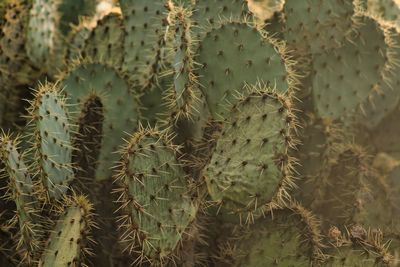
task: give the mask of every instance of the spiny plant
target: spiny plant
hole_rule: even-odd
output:
[[[220,245],[218,253],[215,257],[218,262],[218,266],[309,266],[312,264],[316,264],[321,260],[322,252],[321,234],[319,232],[318,223],[312,214],[297,204],[292,203],[287,208],[281,209],[276,209],[274,213],[264,218],[258,218],[252,226],[235,229],[233,235]]]
[[[205,178],[211,199],[236,213],[243,214],[254,212],[261,212],[280,205],[289,198],[289,191],[293,184],[292,174],[294,161],[288,154],[289,150],[294,147],[296,142],[293,136],[296,124],[290,101],[286,97],[260,85],[260,88],[256,87],[249,88],[249,94],[242,97],[232,109],[229,116],[223,123],[221,135],[218,139],[209,163],[205,168]]]
[[[85,240],[92,226],[92,206],[85,196],[72,193],[69,184],[74,178],[74,168],[72,164],[72,146],[70,133],[71,129],[65,105],[65,100],[61,95],[58,85],[46,83],[40,86],[31,102],[28,110],[29,124],[27,130],[31,133],[23,138],[4,133],[0,136],[2,169],[2,179],[6,179],[6,194],[1,198],[15,205],[15,216],[5,224],[11,229],[15,242],[15,263],[24,266],[31,266],[36,264],[42,253],[51,255],[44,255],[39,264],[49,266],[72,263],[81,259],[81,255],[86,249]],[[68,251],[68,255],[59,254],[65,262],[59,261],[57,254],[59,250]],[[31,142],[30,148],[23,148],[23,139],[29,140],[27,145]],[[77,244],[77,248],[72,250],[68,248],[72,241]],[[67,236],[62,238],[62,244],[57,244],[57,239],[61,239],[63,232]],[[64,218],[60,215],[64,210],[69,210]],[[75,221],[80,227],[71,228]],[[53,227],[56,220],[62,221]],[[44,242],[44,238],[48,238],[48,243]],[[67,238],[70,234],[72,239]]]
[[[400,93],[399,0],[162,0],[95,0],[85,1],[39,0],[7,0],[0,3],[0,199],[0,265],[11,266],[399,266],[400,244],[399,211],[400,179],[400,131],[398,122]]]
[[[121,204],[120,208],[123,215],[118,219],[123,232],[121,239],[126,245],[125,251],[139,253],[138,262],[148,261],[154,266],[156,261],[162,265],[178,256],[176,251],[182,239],[187,235],[187,228],[191,227],[196,215],[198,206],[195,188],[191,188],[193,183],[191,178],[186,175],[178,158],[177,147],[172,144],[169,136],[151,129],[141,129],[132,136],[129,142],[122,150],[121,168],[116,176],[118,187],[115,193],[119,193],[118,200]]]

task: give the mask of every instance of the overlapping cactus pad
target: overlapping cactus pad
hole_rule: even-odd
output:
[[[182,267],[279,267],[306,266],[359,267],[363,266],[400,267],[400,0],[0,0],[0,267],[73,266],[120,267],[125,266]]]

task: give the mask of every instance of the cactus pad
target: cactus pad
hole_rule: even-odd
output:
[[[341,46],[354,28],[353,21],[354,10],[353,1],[319,0],[309,0],[305,1],[291,0],[286,0],[284,6],[284,11],[286,23],[284,33],[285,38],[290,46],[302,54],[307,53],[320,53],[333,48],[337,48]]]
[[[121,242],[126,245],[126,250],[139,253],[137,261],[156,263],[165,263],[174,258],[181,242],[187,233],[188,228],[194,220],[197,210],[193,193],[190,186],[191,182],[183,170],[182,166],[176,157],[178,152],[176,147],[171,144],[169,137],[150,129],[141,129],[138,133],[134,134],[129,142],[122,150],[122,159],[117,180],[120,185],[116,193],[122,194],[117,200],[122,203],[121,208],[124,214],[120,219],[122,230]]]
[[[207,31],[210,27],[218,27],[222,23],[232,20],[244,20],[249,13],[247,5],[247,1],[243,0],[195,0],[193,19],[195,24],[193,29],[194,33],[194,39],[202,40],[205,35]]]
[[[41,176],[42,183],[47,192],[48,197],[59,200],[67,190],[69,184],[74,178],[74,170],[72,164],[72,153],[73,149],[71,135],[73,128],[69,120],[69,115],[66,109],[65,99],[61,95],[61,91],[58,84],[48,84],[40,85],[29,111],[32,121],[31,126],[33,129],[33,136],[34,152],[39,160],[36,164]]]
[[[72,113],[80,114],[77,120],[81,117],[85,102],[90,99],[94,95],[100,99],[104,112],[103,116],[104,120],[102,130],[103,137],[101,141],[101,149],[99,155],[95,155],[97,159],[96,179],[101,180],[107,179],[111,177],[111,168],[113,164],[118,158],[114,153],[122,143],[125,133],[132,133],[137,127],[140,116],[138,100],[132,94],[130,90],[130,84],[122,78],[122,76],[118,71],[111,67],[96,63],[81,63],[76,65],[61,77],[61,84],[65,89],[68,104],[73,104],[69,107]]]
[[[218,140],[213,154],[205,172],[207,185],[212,199],[219,202],[236,212],[247,211],[253,211],[258,208],[262,209],[279,203],[288,197],[288,191],[292,184],[292,178],[291,173],[293,160],[288,154],[289,149],[294,145],[293,131],[296,124],[294,115],[292,113],[290,101],[285,96],[260,90],[255,92],[240,100],[230,113],[230,117],[226,119],[222,133]]]
[[[245,94],[244,85],[249,84],[264,83],[282,93],[293,90],[294,80],[293,71],[291,68],[292,63],[288,58],[284,44],[280,43],[270,38],[252,26],[245,23],[229,22],[209,31],[206,36],[200,43],[198,51],[196,61],[202,65],[198,72],[200,85],[205,95],[210,111],[215,119],[220,119],[219,115],[223,115],[229,111],[229,106],[235,104],[235,94]],[[258,50],[260,54],[254,53]]]
[[[317,111],[320,116],[336,119],[347,116],[356,110],[360,105],[366,101],[372,92],[380,89],[378,83],[387,69],[391,67],[391,59],[392,47],[390,47],[391,42],[379,24],[371,18],[365,17],[359,18],[363,23],[352,42],[348,41],[344,46],[330,53],[326,53],[315,55],[314,65],[313,96]],[[367,42],[364,40],[371,40]]]
[[[112,12],[101,19],[97,23],[96,27],[91,31],[89,36],[86,40],[83,51],[81,53],[84,58],[89,58],[97,62],[101,62],[110,66],[113,66],[117,68],[122,65],[123,57],[123,53],[120,52],[123,51],[124,34],[123,29],[123,23],[120,13]],[[80,36],[83,37],[84,32],[80,32]]]
[[[350,228],[346,234],[342,234],[338,228],[334,226],[329,230],[328,236],[331,240],[331,242],[327,249],[328,256],[322,266],[333,267],[348,267],[346,266],[363,267],[365,266],[370,267],[377,266],[381,267],[388,266],[394,266],[393,256],[389,253],[383,242],[382,233],[378,230],[373,230],[367,231],[360,225],[355,225]]]
[[[84,196],[78,196],[74,195],[74,196],[63,199],[63,206],[60,211],[61,215],[56,221],[46,245],[46,247],[39,261],[39,266],[47,267],[56,266],[80,266],[84,264],[84,255],[88,252],[87,244],[90,239],[89,235],[91,230],[94,225],[93,221],[92,206]]]
[[[161,59],[161,47],[164,42],[164,36],[167,24],[167,20],[168,8],[167,1],[163,0],[156,0],[152,1],[144,0],[121,0],[120,3],[124,18],[124,30],[126,34],[124,44],[124,52],[123,56],[124,60],[123,66],[123,70],[132,73],[134,85],[143,88],[151,88],[156,82],[156,75],[159,70],[159,63]]]
[[[40,71],[33,66],[32,62],[30,62],[27,54],[24,48],[26,40],[27,22],[26,20],[29,15],[29,5],[25,4],[21,1],[10,1],[5,4],[4,22],[1,24],[0,31],[0,83],[2,87],[13,85],[16,86],[30,83],[39,77]]]
[[[311,213],[300,206],[293,205],[289,208],[274,210],[271,217],[257,219],[255,223],[235,233],[233,238],[226,245],[221,247],[221,256],[228,264],[221,266],[246,266],[250,267],[273,266],[312,266],[312,263],[316,262],[321,252],[320,234],[317,222]]]
[[[6,172],[9,179],[8,183],[10,191],[9,199],[15,202],[17,210],[16,218],[20,228],[19,239],[17,243],[16,249],[23,259],[32,264],[34,254],[39,248],[39,234],[40,223],[38,215],[37,204],[36,200],[34,197],[34,187],[28,168],[24,162],[23,155],[18,152],[19,144],[20,141],[16,138],[3,134],[0,138],[0,160],[4,163]]]

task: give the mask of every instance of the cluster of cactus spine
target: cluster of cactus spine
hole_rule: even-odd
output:
[[[186,266],[400,266],[400,130],[398,120],[400,104],[400,2],[395,0],[185,0],[4,0],[0,7],[0,266]]]

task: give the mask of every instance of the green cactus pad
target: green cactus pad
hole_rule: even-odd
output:
[[[390,41],[390,45],[392,48],[389,56],[396,62],[391,69],[388,69],[383,73],[376,89],[371,92],[368,97],[359,107],[357,122],[365,126],[370,129],[376,128],[382,120],[396,108],[400,99],[400,79],[399,75],[400,71],[400,66],[397,61],[400,57],[400,34],[393,28],[388,28],[385,33],[388,37],[388,41]]]
[[[317,222],[311,213],[300,206],[294,204],[289,208],[274,210],[272,215],[265,218],[258,218],[255,223],[235,233],[233,238],[221,247],[219,258],[223,258],[226,263],[217,266],[242,266],[251,267],[274,266],[290,267],[291,266],[313,266],[312,263],[317,262],[321,248],[319,228]]]
[[[199,78],[199,82],[204,93],[210,110],[214,118],[218,119],[229,111],[230,105],[235,105],[235,94],[245,94],[244,85],[249,84],[264,83],[282,93],[288,92],[292,91],[295,81],[294,74],[291,68],[292,63],[288,58],[284,44],[267,37],[265,33],[259,31],[252,26],[245,23],[229,22],[209,31],[206,36],[200,43],[197,55],[196,61],[202,65],[198,71]]]
[[[116,69],[122,65],[123,57],[123,47],[124,39],[123,22],[120,14],[113,12],[103,17],[100,21],[98,21],[96,26],[90,33],[89,37],[86,39],[85,46],[81,54],[82,54],[83,58],[87,57],[97,62],[101,62],[110,66],[115,66]]]
[[[21,98],[20,94],[27,91],[23,86],[33,83],[40,75],[40,70],[35,68],[29,60],[24,47],[26,41],[27,19],[29,12],[29,5],[22,1],[13,1],[2,1],[2,15],[0,19],[0,125],[3,129],[7,129],[13,128],[20,117],[18,114],[21,102]]]
[[[67,38],[69,45],[67,48],[66,56],[67,60],[72,61],[79,58],[83,57],[82,52],[88,39],[91,35],[92,31],[94,30],[97,25],[98,21],[95,16],[94,18],[89,18],[83,19],[78,25],[74,25],[71,30]]]
[[[285,15],[285,28],[284,33],[285,39],[291,47],[301,54],[312,53],[314,54],[323,52],[329,49],[338,48],[344,43],[351,33],[354,27],[353,22],[353,16],[355,12],[355,7],[352,0],[348,1],[324,0],[312,0],[308,1],[286,0],[284,6],[283,11]]]
[[[166,98],[170,110],[171,116],[169,123],[173,125],[174,131],[178,133],[178,139],[191,140],[199,140],[203,137],[203,133],[209,114],[204,96],[199,88],[198,79],[194,72],[195,68],[194,55],[194,48],[197,44],[192,38],[192,22],[190,18],[192,14],[191,10],[175,6],[170,14],[171,25],[173,36],[170,38],[174,40],[172,52],[174,60],[173,65],[174,69],[173,78],[173,84],[169,90],[169,94]]]
[[[96,180],[103,180],[111,177],[111,168],[118,157],[114,152],[118,150],[123,141],[123,136],[136,130],[140,116],[138,99],[130,92],[131,86],[116,69],[102,64],[86,62],[78,64],[74,66],[66,73],[62,75],[60,83],[65,89],[68,104],[73,104],[69,107],[71,112],[79,114],[76,119],[77,123],[84,114],[81,114],[86,101],[94,95],[99,98],[104,111],[103,115],[104,119],[102,130],[101,150],[98,155],[94,155],[97,159]]]
[[[247,0],[196,0],[195,2],[193,18],[194,24],[193,30],[194,32],[194,37],[199,40],[202,40],[206,34],[207,30],[211,27],[216,28],[222,23],[226,23],[227,21],[236,20],[240,21],[246,18],[249,13],[247,4]]]
[[[53,71],[51,67],[60,67],[62,63],[63,47],[61,32],[59,30],[60,21],[61,17],[58,11],[58,6],[56,2],[51,0],[33,0],[29,16],[29,22],[27,32],[27,41],[25,45],[28,55],[32,62],[34,62],[35,66],[40,67]]]
[[[38,161],[34,163],[39,171],[41,176],[42,183],[49,198],[59,200],[65,193],[68,189],[68,185],[74,178],[74,169],[72,165],[72,153],[73,149],[71,135],[73,128],[69,120],[69,115],[66,109],[65,99],[61,95],[60,85],[47,83],[43,85],[40,85],[31,104],[29,111],[31,119],[31,126],[33,130],[33,149]]]
[[[393,66],[391,55],[392,51],[390,36],[387,35],[381,25],[371,18],[365,17],[360,17],[362,24],[353,40],[348,42],[342,47],[330,53],[326,53],[315,55],[314,62],[313,96],[317,112],[320,116],[335,119],[352,115],[357,108],[368,99],[373,91],[380,90],[378,81],[381,81],[382,75]]]
[[[63,199],[63,206],[60,217],[54,222],[54,227],[51,231],[45,248],[39,260],[39,266],[47,267],[60,266],[84,266],[84,257],[87,250],[87,244],[90,239],[89,235],[94,224],[93,222],[92,205],[84,196],[75,196],[76,195]]]
[[[115,192],[121,194],[117,199],[121,204],[122,215],[120,219],[122,230],[121,242],[126,245],[127,250],[139,253],[137,261],[163,265],[177,256],[180,245],[197,213],[197,206],[195,202],[195,196],[191,190],[191,180],[185,173],[181,164],[176,157],[178,153],[177,148],[172,145],[168,136],[150,129],[142,129],[134,134],[129,142],[122,150],[122,160],[120,164],[119,174],[115,177],[120,188]]]
[[[289,197],[288,192],[293,183],[291,175],[293,160],[289,155],[289,150],[294,144],[293,132],[296,122],[291,109],[291,104],[287,97],[276,93],[271,93],[263,89],[259,90],[252,88],[255,92],[240,100],[231,111],[229,116],[224,123],[223,131],[217,142],[214,152],[205,172],[206,181],[211,198],[236,213],[245,211],[250,212],[259,208],[263,209],[273,207]]]
[[[174,82],[173,86],[174,94],[172,105],[176,105],[176,109],[184,116],[190,117],[191,115],[193,104],[197,100],[196,92],[198,89],[197,78],[194,73],[193,48],[193,42],[191,34],[191,19],[190,21],[191,12],[182,8],[175,8],[171,13],[174,37],[173,35],[174,43],[174,61],[173,65],[174,69]]]
[[[16,248],[21,257],[30,264],[32,264],[34,253],[39,249],[40,224],[36,201],[34,197],[34,186],[27,167],[24,162],[23,155],[18,152],[20,140],[4,134],[0,138],[0,159],[4,164],[7,175],[9,179],[8,183],[10,192],[8,198],[16,203],[16,217],[20,230]]]
[[[52,74],[56,73],[58,69],[62,68],[64,63],[63,58],[65,54],[65,37],[71,29],[71,24],[76,24],[79,20],[79,16],[92,14],[95,10],[95,0],[80,0],[76,1],[64,0],[32,0],[32,7],[29,16],[29,22],[27,32],[27,41],[25,45],[28,55],[37,67],[41,68],[45,67],[48,72]]]
[[[159,65],[161,58],[161,47],[164,42],[164,36],[166,31],[168,8],[167,1],[163,0],[156,0],[152,1],[144,0],[121,0],[120,3],[124,19],[124,30],[126,34],[124,43],[123,64],[123,70],[131,74],[134,85],[143,88],[151,88],[156,82],[156,76],[159,70]]]
[[[26,40],[25,32],[27,31],[27,19],[29,12],[29,6],[20,1],[8,1],[5,5],[5,9],[4,20],[0,28],[0,87],[24,85],[31,83],[40,76],[40,70],[36,69],[30,61],[24,47]]]

